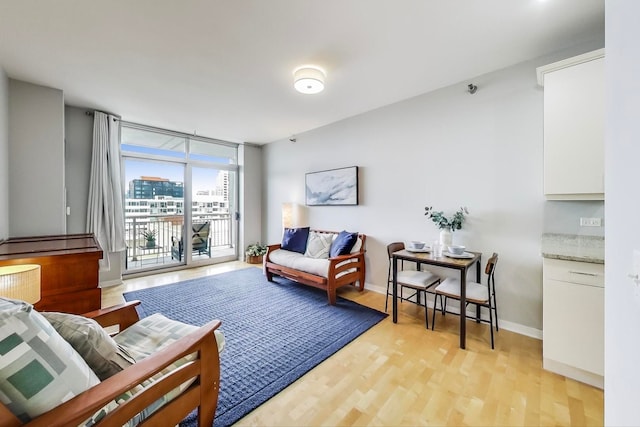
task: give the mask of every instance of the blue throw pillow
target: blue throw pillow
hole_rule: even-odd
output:
[[[307,243],[309,232],[310,227],[304,227],[302,228],[285,228],[285,230],[281,245],[281,249],[300,253],[304,254],[306,250]]]
[[[352,233],[345,231],[341,231],[333,242],[330,249],[329,256],[332,257],[349,254],[356,242],[357,242],[358,232]]]

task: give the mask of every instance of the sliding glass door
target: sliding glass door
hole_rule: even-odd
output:
[[[237,259],[237,145],[129,123],[123,123],[121,139],[125,189],[125,215],[127,239],[127,249],[124,273],[152,270],[179,265],[204,264]]]

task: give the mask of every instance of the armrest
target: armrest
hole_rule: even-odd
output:
[[[264,254],[264,259],[265,263],[268,261],[270,261],[270,255],[272,252],[281,248],[281,244],[273,244],[271,245],[267,245],[267,251],[265,255]]]
[[[83,316],[96,320],[103,328],[118,325],[120,332],[138,321],[139,317],[135,307],[139,305],[141,301],[135,300],[126,303],[98,310],[83,314]]]
[[[270,245],[267,245],[267,252],[273,251],[281,248],[281,244],[274,244]]]
[[[357,267],[362,267],[364,264],[364,251],[356,252],[356,253],[337,256],[329,259],[328,276],[334,276],[339,273],[346,270]]]
[[[330,264],[335,264],[352,259],[357,258],[361,258],[364,254],[365,253],[361,251],[361,252],[352,253],[329,258]]]
[[[35,419],[28,424],[31,427],[44,427],[78,425],[123,393],[133,388],[169,366],[174,362],[191,353],[198,353],[198,359],[186,364],[170,373],[110,412],[104,420],[106,425],[121,425],[158,399],[190,378],[199,377],[200,381],[196,381],[180,395],[156,411],[147,421],[152,425],[175,425],[195,407],[211,403],[199,398],[192,407],[194,395],[213,400],[213,410],[203,411],[198,415],[204,419],[210,419],[207,425],[212,425],[219,383],[219,355],[214,332],[221,324],[220,320],[214,320],[168,346],[164,350],[148,357]]]
[[[19,427],[23,425],[23,423],[7,409],[4,405],[0,404],[0,427]]]

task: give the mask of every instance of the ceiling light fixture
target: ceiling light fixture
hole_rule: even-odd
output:
[[[324,88],[325,71],[318,67],[306,65],[307,66],[301,66],[294,70],[294,86],[297,91],[306,94],[315,94],[321,92]]]

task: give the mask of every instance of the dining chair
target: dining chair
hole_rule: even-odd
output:
[[[404,260],[401,260],[401,268],[397,273],[397,283],[400,289],[398,299],[408,301],[425,307],[425,321],[426,327],[428,330],[428,314],[427,293],[431,287],[439,283],[442,278],[429,271],[425,271],[418,264],[418,270],[404,270]],[[387,311],[389,295],[393,296],[391,287],[393,283],[393,260],[392,253],[405,249],[404,242],[395,242],[387,245],[387,249],[389,261],[387,289],[385,304],[385,312]],[[410,288],[416,292],[408,297],[403,296],[403,288]],[[424,304],[421,304],[421,294],[424,298]],[[415,300],[411,299],[415,296]]]
[[[432,330],[435,329],[436,307],[437,299],[440,298],[440,309],[443,315],[447,313],[459,315],[464,312],[467,318],[474,319],[478,322],[490,323],[491,339],[491,348],[494,349],[494,337],[493,330],[495,313],[495,328],[498,332],[498,324],[497,305],[495,291],[495,270],[498,259],[498,254],[495,253],[488,259],[485,270],[487,277],[487,285],[469,280],[466,283],[466,304],[472,304],[476,305],[476,316],[470,316],[466,314],[466,307],[460,307],[460,313],[447,311],[446,307],[448,298],[460,300],[460,279],[448,278],[441,282],[433,291],[436,295],[434,300],[432,324]],[[481,318],[481,307],[486,307],[489,311],[489,320]]]

